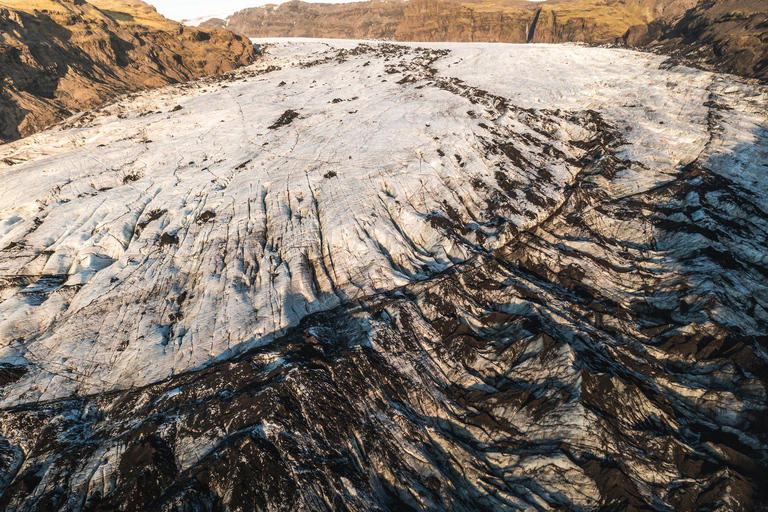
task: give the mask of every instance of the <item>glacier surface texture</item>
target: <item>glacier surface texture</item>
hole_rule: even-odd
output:
[[[553,45],[409,44],[320,40],[267,40],[259,63],[228,75],[130,96],[0,149],[0,504],[1,510],[191,510],[730,511],[768,510],[767,372],[768,368],[768,88],[667,63],[664,57],[622,50]]]

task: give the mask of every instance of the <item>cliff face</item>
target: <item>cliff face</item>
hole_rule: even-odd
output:
[[[405,15],[395,35],[398,40],[435,41],[465,41],[523,43],[527,42],[546,43],[575,42],[599,43],[612,42],[623,34],[633,25],[647,23],[665,10],[674,10],[678,4],[673,2],[640,2],[632,0],[615,0],[606,2],[584,1],[566,1],[543,4],[521,2],[506,4],[464,3],[447,0],[410,0]]]
[[[180,25],[161,16],[150,6],[140,1],[118,2],[99,0],[89,3],[82,0],[45,1],[23,2],[0,1],[0,125],[0,140],[7,141],[32,134],[65,118],[75,111],[94,107],[119,94],[186,81],[193,78],[229,71],[254,60],[252,44],[240,36],[221,30],[200,30]]]
[[[527,21],[533,17],[536,10],[525,6],[495,9],[481,9],[477,6],[444,0],[410,0],[404,16],[395,34],[396,40],[426,41],[525,42]]]

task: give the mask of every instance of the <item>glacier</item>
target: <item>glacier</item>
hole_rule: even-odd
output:
[[[662,56],[587,46],[451,43],[395,44],[365,41],[262,39],[263,59],[228,75],[131,95],[26,139],[0,146],[0,424],[0,506],[22,511],[48,503],[60,510],[605,510],[632,507],[638,510],[748,510],[765,505],[766,431],[768,252],[768,88],[734,78],[675,65]]]

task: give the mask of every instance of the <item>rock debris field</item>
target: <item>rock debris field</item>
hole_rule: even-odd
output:
[[[422,44],[280,39],[260,41],[265,56],[252,66],[218,77],[130,96],[0,149],[0,510],[318,510],[743,511],[768,509],[768,352],[768,88],[668,63],[664,57],[623,50],[563,45]]]

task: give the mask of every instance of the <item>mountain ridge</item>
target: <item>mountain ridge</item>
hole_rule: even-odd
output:
[[[224,26],[249,37],[328,37],[331,30],[347,39],[366,38],[366,28],[386,40],[435,42],[444,41],[525,43],[529,42],[554,43],[569,41],[596,42],[613,41],[625,33],[629,27],[655,19],[664,11],[681,12],[693,2],[689,0],[612,0],[604,2],[595,2],[588,0],[562,0],[543,4],[517,0],[510,0],[503,2],[464,2],[453,0],[419,0],[384,2],[373,1],[342,4],[316,4],[292,0],[284,4],[245,9],[228,17],[226,21],[213,19],[204,22],[201,26],[216,27]],[[533,19],[542,18],[537,30],[531,30]]]

